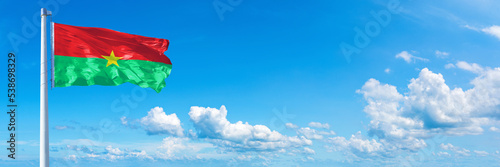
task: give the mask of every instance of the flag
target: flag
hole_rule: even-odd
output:
[[[111,86],[116,86],[128,82],[144,88],[151,88],[158,92],[165,87],[165,80],[171,72],[172,64],[169,58],[163,54],[168,49],[169,41],[165,39],[154,38],[124,33],[108,29],[87,27],[82,27],[53,23],[53,48],[54,58],[53,62],[54,68],[54,87],[82,86],[98,85]]]

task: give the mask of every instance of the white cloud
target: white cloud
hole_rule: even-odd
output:
[[[317,133],[321,135],[326,135],[324,136],[329,135],[335,135],[337,134],[333,131],[318,131]]]
[[[77,152],[75,160],[101,160],[114,162],[119,161],[141,159],[186,160],[217,159],[219,160],[228,159],[234,159],[239,152],[248,152],[258,154],[266,158],[294,152],[305,155],[316,154],[314,150],[306,146],[312,145],[312,141],[303,136],[286,136],[274,131],[263,125],[252,125],[239,121],[233,124],[226,119],[227,111],[223,105],[218,111],[218,109],[198,107],[192,107],[189,115],[196,130],[189,129],[185,138],[180,135],[180,121],[169,121],[167,120],[178,119],[175,114],[166,115],[161,108],[157,107],[148,112],[148,115],[137,121],[147,130],[156,134],[163,133],[174,135],[165,137],[161,143],[137,143],[132,146],[125,146],[115,147],[117,143],[101,142],[95,142],[87,139],[77,140],[70,140],[51,144],[55,151],[65,148],[72,151]],[[334,135],[333,131],[314,131],[320,135]],[[84,147],[77,147],[77,145],[87,145],[92,146],[92,149]],[[130,120],[126,125],[132,125]],[[124,116],[121,120],[128,120]],[[146,151],[152,153],[147,155]],[[168,123],[168,127],[163,125]]]
[[[500,41],[500,26],[494,25],[486,28],[481,29],[482,32],[486,33],[495,37],[499,39]]]
[[[438,58],[446,58],[450,55],[449,54],[448,52],[445,52],[437,50],[436,49],[435,54]]]
[[[391,72],[390,68],[387,68],[383,71],[388,74]]]
[[[213,144],[208,143],[204,143],[192,142],[194,141],[189,139],[191,138],[181,137],[167,137],[163,139],[162,144],[158,148],[156,152],[156,156],[161,159],[166,159],[171,160],[175,159],[190,158],[196,157],[202,149],[203,150],[209,148],[214,148]]]
[[[310,127],[304,127],[306,128],[301,128],[297,130],[297,132],[299,135],[303,135],[307,138],[310,139],[319,140],[323,139],[324,135],[335,135],[335,132],[333,131],[325,132],[327,131],[318,131],[314,129],[308,128]]]
[[[67,160],[68,160],[72,161],[76,163],[78,162],[77,159],[78,159],[76,155],[68,155],[68,156],[64,158]]]
[[[500,26],[496,25],[490,26],[491,27],[481,28],[483,29],[476,27],[467,25],[463,26],[468,29],[480,32],[483,32],[489,35],[491,35],[497,38],[498,39],[500,39]]]
[[[455,148],[455,146],[454,146],[450,143],[446,144],[446,145],[442,143],[441,145],[440,143],[440,148],[446,150],[451,150]]]
[[[66,151],[62,153],[74,153],[78,156],[74,158],[85,160],[102,160],[106,161],[129,160],[141,160],[148,159],[152,160],[156,159],[173,160],[203,159],[214,155],[217,156],[222,154],[216,153],[212,155],[206,155],[207,153],[212,154],[212,152],[206,152],[208,151],[212,151],[216,148],[213,144],[185,137],[176,137],[171,136],[164,138],[161,142],[145,143],[134,143],[131,145],[126,145],[114,143],[92,142],[81,142],[84,140],[72,140],[64,141],[59,144],[51,144],[52,148],[60,149],[59,152]],[[62,145],[64,144],[78,144],[76,145]],[[147,152],[153,153],[149,155]],[[115,146],[120,145],[120,148]]]
[[[73,147],[78,149],[72,149],[72,150],[76,151],[80,151],[84,153],[76,152],[78,154],[76,155],[81,155],[83,156],[76,156],[73,158],[78,159],[82,159],[86,161],[92,160],[93,161],[97,160],[97,159],[114,162],[114,161],[126,159],[131,158],[143,160],[144,159],[148,159],[153,160],[153,157],[152,157],[145,152],[147,151],[141,150],[136,150],[122,149],[109,145],[104,148],[104,152],[98,151],[89,151],[84,149],[80,149],[77,147]],[[71,149],[70,146],[67,147]],[[85,147],[80,147],[83,148]]]
[[[500,129],[495,127],[490,127],[489,130],[493,132],[500,132]]]
[[[474,153],[478,156],[485,156],[489,155],[489,153],[485,151],[482,151],[474,150]]]
[[[311,127],[315,128],[319,128],[328,129],[330,128],[330,125],[327,123],[321,124],[323,123],[317,122],[310,122],[308,125]]]
[[[393,139],[385,139],[385,138],[377,140],[373,139],[369,139],[360,134],[362,132],[357,132],[356,134],[351,136],[349,140],[343,137],[331,137],[327,139],[328,144],[329,143],[333,145],[326,145],[327,151],[343,151],[346,155],[356,157],[354,158],[359,158],[394,157],[406,153],[415,153],[419,150],[423,148],[427,147],[427,145],[423,139],[418,139],[412,138],[395,140]]]
[[[455,146],[451,145],[453,144],[447,143],[449,144],[440,144],[440,148],[444,150],[447,150],[452,151],[458,155],[463,156],[470,156],[470,150],[467,150],[467,149]]]
[[[459,61],[456,63],[456,67],[457,67],[464,70],[472,72],[478,74],[480,74],[484,72],[484,68],[479,65],[475,63],[470,64],[464,61]]]
[[[447,152],[438,152],[437,155],[440,156],[450,157],[451,155]]]
[[[357,157],[364,157],[383,156],[385,150],[384,145],[378,142],[374,139],[368,140],[370,139],[365,139],[361,134],[361,132],[357,132],[356,134],[351,136],[352,137],[348,140],[343,137],[334,137],[328,138],[327,142],[332,144],[332,148],[328,148],[334,151],[344,151],[348,153]]]
[[[113,155],[121,155],[123,154],[123,150],[122,152],[119,148],[112,148],[112,146],[110,145],[106,147],[105,150],[109,153]]]
[[[54,126],[54,129],[58,130],[73,129],[74,129],[74,127],[68,126]]]
[[[145,152],[147,151],[141,150],[143,151],[138,152],[140,151],[135,152],[133,151],[129,153],[128,157],[135,157],[141,159],[149,159],[153,160],[154,159]]]
[[[292,153],[292,154],[296,155],[296,153],[300,154],[311,155],[316,153],[315,150],[312,149],[308,147],[304,147],[301,149],[295,149],[291,151]]]
[[[368,132],[370,136],[377,136],[382,147],[391,151],[404,150],[415,151],[426,146],[424,140],[438,134],[443,135],[476,135],[480,134],[484,131],[482,127],[498,120],[500,113],[500,68],[492,69],[486,68],[481,75],[471,81],[472,88],[465,91],[460,88],[451,89],[446,84],[442,75],[434,73],[426,68],[421,70],[418,78],[411,79],[408,85],[408,92],[403,94],[399,93],[396,87],[388,84],[382,84],[377,80],[373,79],[369,79],[357,93],[363,94],[367,104],[364,109],[370,119],[369,128]],[[468,155],[470,151],[466,150],[460,150],[457,154],[464,155]]]
[[[141,160],[148,159],[153,160],[154,158],[146,153],[146,151],[142,150],[132,150],[124,149],[126,150],[121,150],[118,148],[112,148],[112,146],[108,146],[107,148],[106,146],[106,152],[103,154],[87,154],[87,157],[91,158],[93,157],[97,157],[103,159],[103,160],[112,161],[120,160],[130,158],[136,158]]]
[[[445,69],[448,69],[455,68],[455,65],[451,63],[449,63],[445,65]]]
[[[97,158],[101,155],[97,155],[92,153],[93,154],[87,154],[87,157],[92,158]]]
[[[294,129],[298,128],[298,126],[292,123],[286,123],[285,126],[290,129]]]
[[[357,92],[364,95],[365,100],[369,103],[364,110],[369,116],[372,119],[370,123],[370,134],[383,138],[398,138],[403,139],[408,137],[423,138],[429,137],[438,134],[455,135],[480,134],[484,130],[480,127],[494,119],[495,115],[498,115],[498,106],[500,103],[500,69],[490,70],[486,72],[472,81],[473,88],[465,91],[460,88],[451,89],[446,85],[442,75],[433,73],[425,67],[421,72],[418,78],[411,80],[408,86],[409,92],[404,96],[397,91],[396,87],[387,84],[383,85],[378,81],[374,79],[368,80],[362,88]]]
[[[141,124],[147,132],[147,133],[151,135],[158,134],[167,134],[177,136],[183,136],[183,132],[184,130],[181,126],[180,121],[175,113],[168,115],[163,111],[163,108],[157,107],[155,107],[148,112],[148,115],[140,119]]]
[[[259,151],[260,150],[278,150],[282,148],[299,147],[312,144],[312,141],[303,137],[291,137],[283,135],[276,131],[271,131],[267,126],[261,125],[251,125],[246,122],[244,123],[240,121],[231,124],[227,119],[227,111],[224,105],[219,109],[193,106],[190,110],[189,115],[192,122],[199,133],[198,137],[205,138],[209,141],[217,145],[233,149],[247,149]]]
[[[401,58],[402,59],[408,63],[415,62],[416,60],[425,61],[430,61],[427,59],[415,56],[406,51],[403,51],[399,53],[394,57],[399,58]]]
[[[306,147],[304,147],[304,153],[309,154],[315,154],[315,151],[313,149]]]
[[[174,153],[179,152],[186,149],[187,147],[185,143],[187,143],[188,139],[189,138],[187,138],[168,137],[164,138],[162,144],[162,145],[158,148],[163,149],[164,157],[165,159],[169,159],[173,157],[174,157]]]

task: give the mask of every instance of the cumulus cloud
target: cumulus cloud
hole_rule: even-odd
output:
[[[155,107],[148,112],[148,115],[140,119],[140,124],[142,125],[149,135],[161,134],[165,134],[177,136],[184,136],[183,132],[184,130],[181,126],[180,120],[179,119],[175,113],[168,115],[163,111],[163,108],[159,107]]]
[[[487,68],[477,77],[471,81],[473,87],[465,91],[460,88],[451,89],[446,83],[442,75],[434,73],[426,68],[423,68],[417,78],[411,79],[408,85],[408,92],[400,93],[396,87],[388,84],[383,84],[375,79],[370,79],[356,92],[362,94],[367,104],[364,109],[370,120],[368,131],[369,136],[376,136],[379,140],[370,142],[372,153],[376,150],[384,150],[374,155],[379,155],[390,156],[392,152],[397,152],[403,150],[414,152],[427,146],[424,140],[437,135],[476,135],[480,134],[484,131],[482,126],[489,125],[497,121],[500,117],[500,68],[491,69]],[[344,143],[344,148],[349,148],[349,141],[341,137],[329,138],[330,142],[337,145]],[[370,155],[360,149],[350,148],[351,152],[357,155]],[[470,151],[464,149],[456,151],[456,154],[465,156],[470,155]],[[358,134],[350,138],[353,140],[360,139],[362,135]],[[360,140],[368,143],[369,140]]]
[[[415,56],[411,54],[407,51],[403,51],[399,53],[394,57],[399,58],[401,58],[402,59],[408,63],[415,62],[416,60],[425,61],[429,61],[429,60],[424,58]]]
[[[481,126],[495,120],[499,117],[498,107],[500,103],[500,69],[489,70],[482,75],[476,78],[471,82],[474,87],[464,92],[461,88],[451,89],[446,85],[442,75],[433,73],[425,67],[420,73],[419,77],[411,80],[408,86],[409,92],[403,95],[398,92],[395,86],[381,83],[374,79],[368,80],[362,88],[356,92],[363,94],[365,99],[368,103],[364,110],[372,120],[370,122],[370,133],[381,138],[389,138],[408,139],[409,137],[420,138],[426,138],[437,134],[456,135],[481,134],[483,130]]]
[[[192,106],[189,113],[190,118],[198,132],[198,137],[203,138],[217,145],[237,150],[243,149],[259,151],[266,150],[278,150],[284,148],[299,147],[312,144],[312,141],[304,137],[290,137],[279,133],[279,132],[270,130],[267,126],[261,125],[251,125],[246,122],[244,123],[240,121],[233,123],[229,122],[226,117],[228,113],[224,105],[220,109]]]
[[[390,68],[387,68],[383,71],[388,74],[391,72]]]
[[[317,122],[310,122],[308,125],[311,127],[315,128],[319,128],[328,129],[330,128],[330,125],[327,123],[321,124],[323,123]]]

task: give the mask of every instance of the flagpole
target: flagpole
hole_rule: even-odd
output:
[[[41,10],[41,57],[40,80],[40,167],[49,167],[49,147],[48,124],[48,98],[47,94],[48,90],[47,83],[47,52],[46,17],[51,15],[51,12],[46,10],[47,9],[43,8]]]

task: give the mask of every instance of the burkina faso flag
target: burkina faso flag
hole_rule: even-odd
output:
[[[165,87],[165,80],[171,72],[172,64],[169,58],[164,55],[169,45],[169,41],[165,39],[154,38],[124,33],[108,29],[100,28],[82,27],[53,23],[54,71],[54,86],[57,87],[97,85],[114,86],[128,82],[144,88],[151,88],[158,92]]]

